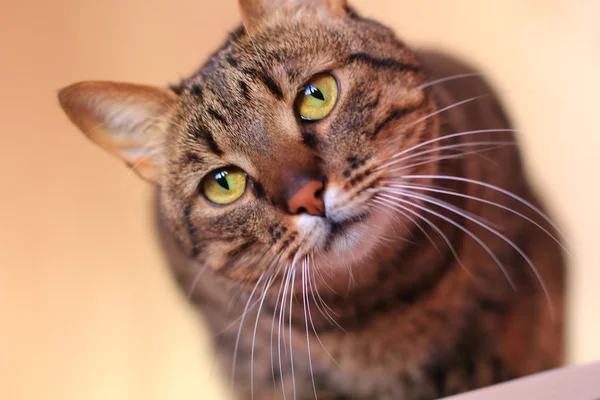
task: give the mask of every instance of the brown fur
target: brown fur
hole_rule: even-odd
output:
[[[241,0],[244,29],[238,29],[198,72],[169,91],[157,88],[153,100],[147,87],[109,83],[79,84],[61,91],[61,103],[73,121],[93,140],[123,158],[146,178],[157,185],[157,206],[161,236],[175,276],[218,334],[217,346],[226,371],[235,358],[235,374],[231,378],[239,398],[312,398],[359,399],[430,399],[475,388],[560,365],[563,357],[563,264],[559,244],[527,218],[556,234],[546,221],[518,200],[491,188],[467,182],[434,178],[410,178],[406,175],[463,177],[498,186],[540,207],[524,175],[516,146],[488,146],[486,153],[457,155],[444,146],[461,144],[466,152],[481,150],[467,143],[514,140],[511,132],[484,132],[470,136],[452,136],[418,149],[436,160],[415,158],[385,167],[395,154],[426,141],[466,131],[510,128],[509,122],[490,87],[478,76],[422,87],[428,81],[473,71],[445,55],[413,53],[386,27],[356,15],[339,1]],[[292,108],[298,92],[312,75],[329,70],[338,80],[341,95],[331,114],[320,122],[302,123]],[[248,190],[239,200],[229,205],[214,207],[197,190],[205,174],[230,164],[245,170],[249,177]],[[285,203],[286,190],[300,179],[325,181],[325,217],[291,214]],[[412,187],[412,198],[390,192],[397,183],[430,185],[470,197],[461,197]],[[541,277],[536,276],[522,255],[497,234],[507,237],[532,260]],[[496,255],[517,290],[513,289],[482,243]],[[450,211],[453,206],[481,219],[480,224]],[[447,209],[427,203],[425,194],[446,202]],[[128,148],[147,137],[133,160]],[[393,210],[386,201],[409,208]],[[471,98],[462,104],[439,113],[443,108]],[[293,275],[293,286],[285,281]]]

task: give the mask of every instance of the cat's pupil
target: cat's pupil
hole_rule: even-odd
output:
[[[323,94],[319,89],[314,86],[310,85],[307,89],[305,93],[314,97],[319,100],[324,101],[325,101],[325,98]]]
[[[227,172],[223,171],[223,172],[218,173],[215,177],[216,182],[222,187],[227,190],[230,190],[229,184],[226,178]]]

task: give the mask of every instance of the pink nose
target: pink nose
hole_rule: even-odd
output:
[[[324,186],[323,182],[316,180],[311,180],[304,184],[296,193],[291,196],[287,202],[289,211],[293,214],[302,213],[307,213],[313,216],[324,216],[324,203],[322,198],[322,194]]]

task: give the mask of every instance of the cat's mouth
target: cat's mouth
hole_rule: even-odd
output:
[[[358,244],[360,240],[361,232],[360,226],[368,220],[371,215],[367,210],[352,216],[346,216],[340,219],[305,216],[301,217],[298,222],[300,237],[305,251],[316,251],[321,254],[335,255],[351,248]]]
[[[387,233],[387,215],[380,212],[380,209],[372,206],[367,197],[350,199],[346,192],[338,188],[330,188],[325,196],[326,217],[306,215],[298,216],[295,222],[298,235],[297,239],[300,244],[295,253],[292,257],[298,256],[300,258],[305,255],[314,261],[314,265],[326,267],[329,271],[341,270],[346,271],[348,267],[357,265],[369,255],[380,242],[381,236]]]
[[[332,276],[336,276],[361,263],[372,252],[378,241],[379,233],[376,228],[385,225],[375,210],[361,210],[353,215],[348,215],[351,211],[345,210],[347,214],[336,220],[333,215],[328,218],[308,216],[302,216],[297,220],[298,232],[298,240],[302,243],[292,257],[299,259],[307,256],[314,268],[325,268]]]
[[[340,221],[330,221],[330,229],[327,241],[330,241],[339,235],[342,235],[348,232],[348,230],[358,225],[368,219],[370,215],[370,212],[364,212],[360,214]]]

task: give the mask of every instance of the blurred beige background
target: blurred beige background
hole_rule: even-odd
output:
[[[235,0],[210,1],[174,0],[29,0],[17,1],[0,0],[0,181],[2,185],[0,215],[0,399],[90,399],[218,399],[220,378],[212,366],[212,353],[194,315],[174,285],[156,247],[150,211],[150,188],[87,141],[63,116],[56,101],[56,90],[72,82],[87,79],[110,79],[163,85],[193,71],[239,21]],[[598,240],[600,193],[600,124],[598,106],[600,59],[600,0],[378,0],[353,2],[364,13],[393,25],[407,41],[449,49],[479,64],[498,85],[521,129],[529,167],[559,220],[571,236],[575,256],[570,270],[570,362],[600,359],[600,251]]]

